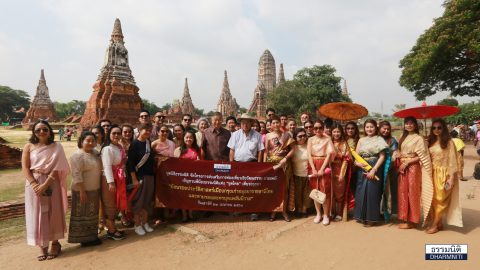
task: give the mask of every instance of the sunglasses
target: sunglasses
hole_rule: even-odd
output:
[[[442,130],[442,127],[440,126],[432,126],[432,130]]]
[[[111,132],[111,135],[121,135],[121,132]]]
[[[34,130],[34,132],[38,134],[43,131],[44,133],[48,133],[49,131],[49,129],[45,127],[46,128],[39,128]]]
[[[187,122],[188,121],[193,121],[190,119],[184,119],[182,120]]]
[[[270,116],[268,117],[275,115],[273,114],[269,114],[266,116]]]
[[[307,129],[313,128],[313,126],[305,126],[306,130]]]
[[[161,133],[167,133],[169,131],[165,130],[160,130]]]
[[[154,116],[157,118],[165,119],[164,118],[166,117],[162,115],[158,116]]]
[[[323,127],[315,127],[312,129],[317,130],[322,130],[325,128]]]
[[[149,116],[147,115],[140,115],[140,118],[147,118]]]

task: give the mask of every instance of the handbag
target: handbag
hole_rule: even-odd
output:
[[[324,203],[326,198],[326,194],[318,189],[319,184],[319,180],[317,175],[317,187],[316,189],[312,189],[309,195],[310,198],[319,203],[322,204]],[[327,174],[331,173],[331,169],[327,167],[325,170],[325,174]]]

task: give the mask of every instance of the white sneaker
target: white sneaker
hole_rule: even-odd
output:
[[[140,224],[139,226],[135,226],[135,230],[134,228],[135,233],[138,233],[136,234],[142,236],[146,234],[145,230],[144,229]]]
[[[330,222],[328,216],[324,216],[323,219],[322,224],[326,226],[327,224],[328,226]]]
[[[315,224],[316,224],[320,223],[321,219],[321,216],[316,216],[313,221]]]
[[[143,226],[144,230],[149,233],[153,232],[155,230],[147,223],[146,222]]]

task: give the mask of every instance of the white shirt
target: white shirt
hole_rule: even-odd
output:
[[[230,149],[234,150],[234,160],[237,161],[244,162],[256,160],[258,159],[258,152],[264,150],[264,146],[262,142],[261,134],[258,132],[252,129],[249,132],[247,137],[244,132],[242,129],[241,129],[232,133],[231,137],[227,145]]]
[[[104,174],[108,183],[114,183],[114,178],[112,168],[112,166],[115,166],[121,163],[121,152],[119,147],[111,144],[102,149],[101,154],[101,158],[103,165]]]

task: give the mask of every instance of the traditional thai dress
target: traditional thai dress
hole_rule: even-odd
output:
[[[327,154],[334,154],[334,147],[331,138],[325,135],[321,137],[315,136],[309,138],[307,142],[311,144],[311,154],[315,168],[318,171],[322,167],[325,160]],[[310,177],[309,182],[311,188],[319,190],[326,194],[326,200],[332,200],[331,173],[325,174],[317,182],[317,177]],[[312,169],[309,162],[308,164],[308,174],[311,175],[312,173]]]
[[[338,142],[334,142],[335,156],[331,163],[332,173],[333,195],[333,200],[341,205],[340,209],[344,209],[345,204],[347,203],[346,198],[348,198],[349,191],[350,190],[346,188],[350,186],[350,178],[347,174],[349,165],[351,160],[349,147],[346,141],[342,141]],[[342,213],[335,213],[338,215],[342,215]]]
[[[290,151],[293,146],[294,141],[287,132],[282,132],[280,135],[274,132],[266,134],[266,144],[268,144],[268,152],[265,153],[266,157],[266,162],[270,162],[274,164],[278,164]],[[293,172],[292,168],[291,161],[287,161],[285,165],[282,168],[284,172],[285,176],[285,183],[284,200],[281,206],[273,211],[283,211],[283,206],[286,204],[288,211],[295,211],[295,183],[293,177]]]
[[[302,211],[302,208],[306,208],[310,207],[311,200],[309,197],[310,190],[308,178],[308,172],[307,168],[308,164],[308,157],[307,144],[302,145],[296,145],[294,148],[294,152],[292,158],[292,164],[294,177],[295,187],[295,207],[298,211]]]
[[[389,221],[391,214],[397,214],[397,172],[394,164],[396,152],[398,149],[398,144],[397,140],[393,136],[389,139],[385,141],[389,147],[386,150],[385,154],[384,171],[385,173],[384,178],[383,189],[382,208],[382,212],[384,216],[385,221]]]
[[[433,196],[432,171],[431,163],[426,144],[422,136],[415,134],[411,134],[406,137],[402,143],[398,156],[400,160],[400,164],[413,158],[420,157],[419,161],[408,166],[403,173],[398,173],[398,219],[406,222],[419,223],[422,209],[424,220],[425,220],[429,212]]]
[[[159,200],[159,196],[161,187],[160,181],[162,177],[161,171],[159,170],[161,163],[169,158],[174,156],[174,152],[176,147],[174,142],[170,140],[166,139],[164,142],[157,140],[154,145],[153,150],[155,154],[154,158],[155,162],[154,170],[155,172],[155,182],[156,180],[155,189],[155,207],[165,207],[165,205]]]
[[[457,154],[454,143],[450,140],[446,149],[442,149],[438,142],[429,147],[430,156],[432,161],[433,173],[433,180],[434,192],[432,206],[435,216],[441,216],[446,213],[446,220],[447,224],[456,226],[463,227],[462,214],[459,197],[459,182],[456,174],[458,169],[457,162]],[[445,182],[453,175],[454,179],[454,186],[448,190],[445,189]]]
[[[357,182],[356,184],[355,199],[354,218],[363,222],[378,222],[380,219],[380,207],[383,191],[384,168],[382,164],[375,173],[379,180],[374,179],[372,180],[367,179],[366,175],[364,170],[360,169],[357,170],[356,177]],[[368,136],[360,139],[357,145],[356,152],[368,162],[373,167],[379,159],[379,154],[387,149],[388,146],[383,138],[379,136]]]
[[[89,242],[97,240],[97,228],[99,217],[99,210],[101,175],[102,166],[101,161],[95,149],[93,153],[87,153],[81,150],[77,150],[70,158],[70,163],[72,171],[72,201],[68,240],[69,243],[76,243]],[[80,189],[77,185],[83,183],[86,194],[86,202],[82,203],[80,200]]]
[[[62,145],[59,143],[52,143],[48,145],[35,145],[29,154],[30,164],[30,170],[38,183],[42,184],[47,181],[48,175],[52,174],[54,178],[49,187],[50,192],[47,192],[40,196],[37,196],[27,179],[26,181],[25,190],[25,211],[27,238],[28,245],[46,247],[48,247],[49,242],[64,238],[64,234],[66,231],[65,215],[68,207],[66,181],[66,177],[70,170]]]
[[[101,157],[104,169],[104,173],[107,181],[102,181],[102,201],[104,205],[104,211],[106,216],[110,219],[114,219],[117,210],[124,211],[128,209],[126,189],[126,168],[125,168],[127,157],[125,150],[120,146],[110,144],[102,149]],[[114,194],[108,190],[108,183],[115,183],[116,187],[116,193]]]
[[[351,210],[354,208],[355,202],[355,198],[354,196],[356,188],[356,180],[354,180],[357,174],[358,167],[355,166],[352,158],[349,163],[348,171],[347,174],[351,176],[351,179],[349,187],[349,197],[347,198],[348,202],[348,209]],[[350,149],[355,150],[358,142],[359,141],[353,138],[347,138],[347,143]]]

